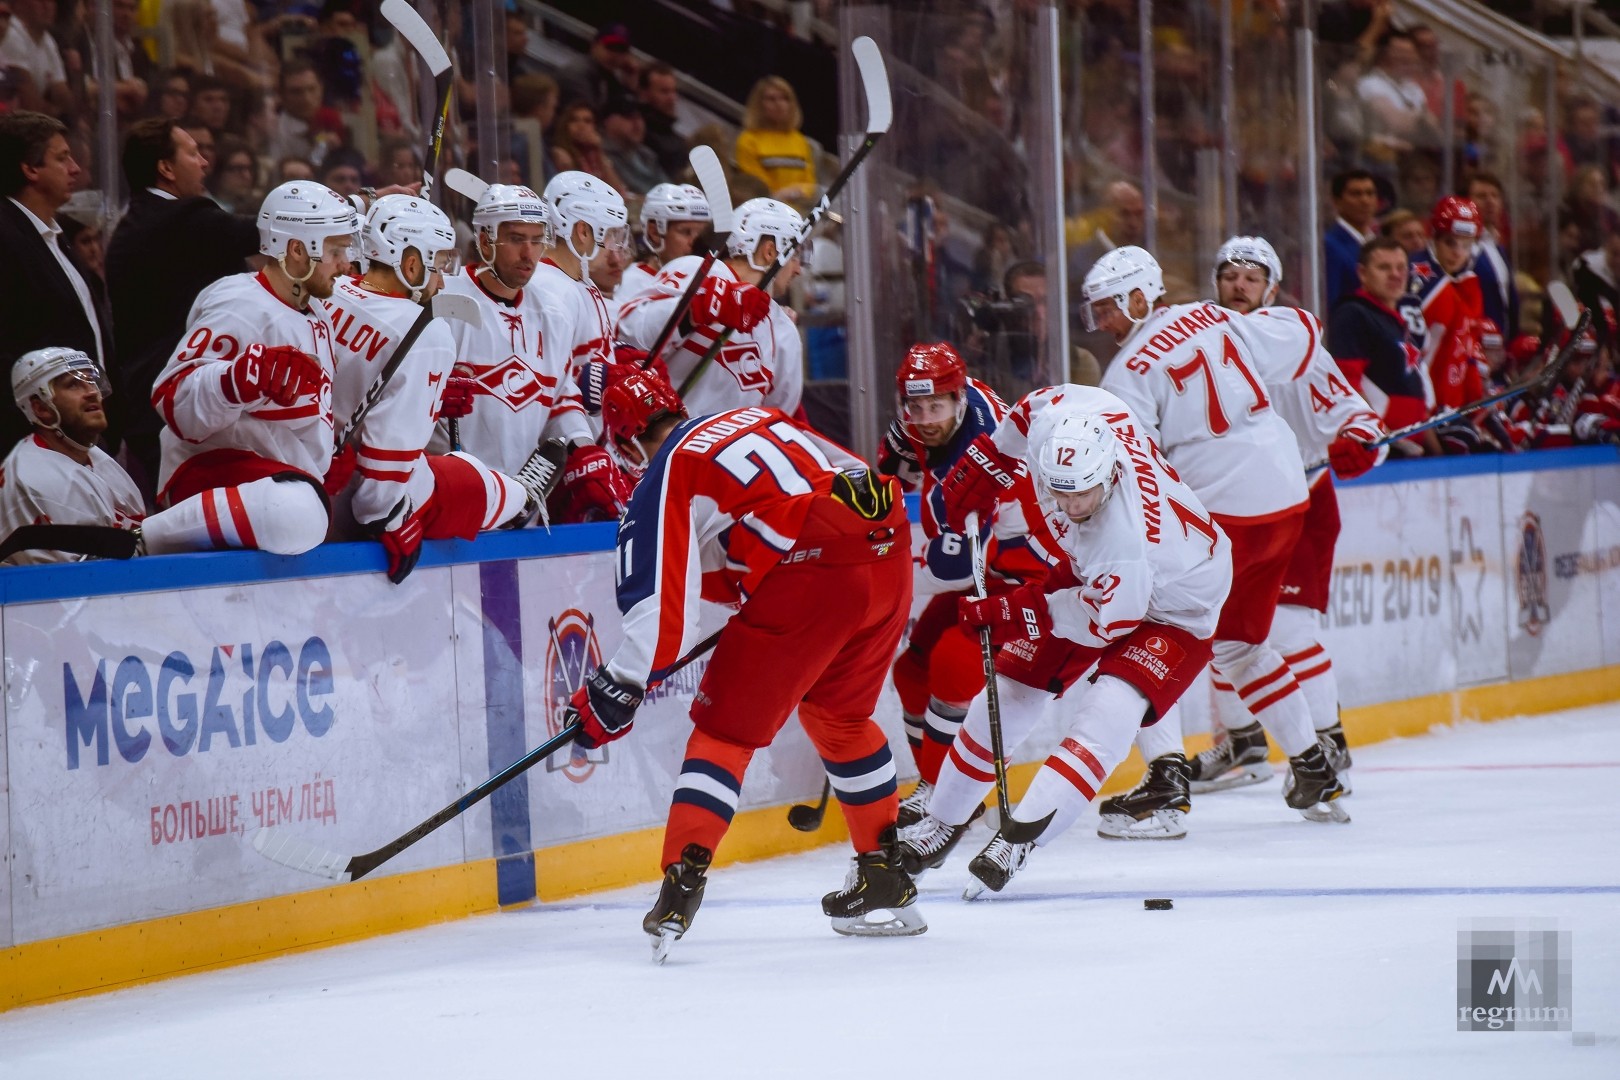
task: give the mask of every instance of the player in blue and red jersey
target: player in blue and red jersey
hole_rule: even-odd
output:
[[[911,587],[905,510],[893,482],[868,471],[858,458],[775,409],[755,405],[690,420],[670,384],[651,372],[633,372],[603,394],[603,420],[615,453],[641,477],[617,532],[617,592],[625,638],[613,657],[592,673],[572,702],[586,747],[626,735],[641,700],[699,640],[699,598],[728,600],[738,608],[721,633],[690,710],[694,726],[674,795],[661,858],[665,874],[658,902],[642,922],[660,960],[690,926],[706,883],[706,872],[736,810],[745,771],[755,751],[771,743],[795,707],[836,792],[857,856],[847,887],[824,896],[823,909],[839,933],[872,936],[921,933],[927,926],[915,908],[916,888],[900,865],[895,826],[898,799],[895,766],[884,734],[871,717],[906,623]]]

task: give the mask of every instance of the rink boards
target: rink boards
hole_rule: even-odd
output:
[[[276,825],[346,855],[389,841],[559,730],[563,704],[591,668],[619,644],[610,526],[583,526],[433,545],[404,585],[387,584],[376,545],[337,545],[297,559],[240,553],[0,571],[0,625],[7,670],[0,766],[0,1009],[424,924],[433,921],[655,877],[659,835],[689,729],[685,716],[706,664],[701,658],[650,697],[629,738],[587,755],[559,753],[358,883],[332,887],[262,859],[245,842],[258,826]],[[1399,465],[1340,489],[1343,524],[1326,627],[1353,743],[1412,733],[1459,718],[1487,719],[1620,698],[1620,467],[1613,449],[1587,449]],[[725,860],[781,854],[841,837],[836,811],[817,835],[790,831],[779,807],[819,794],[822,767],[795,723],[753,760]],[[910,765],[892,691],[879,711],[904,772]],[[1208,687],[1200,683],[1185,700],[1189,732],[1208,726]],[[1056,735],[1043,730],[1017,757],[1039,761]],[[698,637],[724,619],[716,608]]]

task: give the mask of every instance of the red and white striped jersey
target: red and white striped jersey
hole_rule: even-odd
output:
[[[87,466],[50,447],[36,433],[20,441],[0,464],[0,540],[11,535],[19,527],[31,524],[95,525],[131,529],[145,517],[144,501],[135,483],[115,460],[98,447],[91,447]],[[79,561],[86,556],[55,550],[23,550],[6,559],[8,565]]]
[[[1145,620],[1179,627],[1200,638],[1212,637],[1232,579],[1230,543],[1191,488],[1182,482],[1126,403],[1104,389],[1063,383],[1030,393],[1018,402],[992,438],[1003,455],[1023,461],[1030,472],[1037,509],[1030,515],[1027,501],[1003,502],[997,515],[1022,507],[1042,542],[1065,555],[1079,587],[1060,588],[1046,595],[1055,634],[1088,647],[1100,648],[1129,634]],[[1102,508],[1085,522],[1076,524],[1063,514],[1036,470],[1036,457],[1058,422],[1076,414],[1103,418],[1122,446],[1122,469],[1119,482]]]
[[[564,302],[543,305],[541,292],[532,281],[509,303],[485,291],[470,266],[446,281],[444,291],[469,296],[479,304],[482,317],[478,327],[456,320],[446,321],[453,343],[457,374],[472,378],[478,385],[471,414],[459,420],[461,449],[495,469],[514,475],[542,442],[555,437],[568,442],[590,442],[594,439],[568,359],[571,337],[576,331],[577,285],[553,267],[549,269],[570,288],[557,290]],[[430,452],[443,453],[451,449],[446,422],[440,422],[429,444]]]
[[[701,414],[754,405],[775,408],[791,413],[798,408],[803,390],[803,351],[798,329],[785,308],[772,300],[769,316],[748,333],[735,332],[682,399],[691,413]],[[666,264],[650,289],[622,305],[617,329],[620,340],[641,349],[650,349],[704,258],[690,254]],[[678,328],[664,354],[672,383],[678,390],[725,328],[717,325],[696,326],[683,338]],[[722,260],[713,262],[707,276],[737,281],[736,275]]]
[[[402,499],[408,499],[411,511],[426,504],[434,489],[434,477],[423,455],[437,416],[446,379],[455,360],[451,333],[442,319],[430,322],[364,419],[355,440],[356,460],[352,507],[355,520],[363,526],[384,519]],[[332,397],[334,417],[346,425],[423,309],[407,297],[378,293],[365,288],[357,278],[343,278],[335,286],[331,299],[316,302],[331,326],[335,368]]]
[[[620,312],[629,301],[653,288],[659,272],[659,268],[649,263],[632,263],[625,271],[614,296]]]
[[[636,486],[617,533],[617,595],[625,639],[608,666],[615,679],[642,687],[656,681],[699,640],[699,599],[705,596],[705,577],[722,575],[724,595],[746,600],[767,572],[793,550],[813,496],[829,492],[836,472],[866,467],[855,455],[773,409],[751,407],[684,421],[667,439]]]
[[[1308,466],[1328,459],[1328,446],[1348,427],[1356,437],[1370,442],[1384,433],[1378,416],[1351,385],[1325,346],[1325,335],[1316,317],[1301,309],[1281,306],[1256,309],[1246,318],[1297,321],[1308,331],[1311,347],[1302,361],[1296,364],[1297,356],[1289,350],[1259,350],[1261,377],[1272,398],[1273,406],[1293,432],[1302,461]],[[1329,474],[1324,469],[1310,479],[1313,484]]]
[[[1308,327],[1297,320],[1243,318],[1211,302],[1155,308],[1122,344],[1103,377],[1102,387],[1123,399],[1137,419],[1138,429],[1156,444],[1210,513],[1236,518],[1265,519],[1303,506],[1308,497],[1303,464],[1293,434],[1274,408],[1261,373],[1263,356],[1266,366],[1306,363],[1315,344]]]
[[[155,382],[151,401],[167,425],[161,435],[161,462],[158,485],[161,492],[181,463],[217,450],[245,451],[301,472],[319,482],[330,465],[334,444],[330,377],[334,369],[329,326],[318,311],[294,308],[275,295],[262,273],[244,273],[220,279],[203,290],[192,304],[183,338]],[[237,404],[227,399],[221,382],[242,350],[253,344],[296,348],[315,358],[327,376],[317,389],[284,408],[266,399]]]

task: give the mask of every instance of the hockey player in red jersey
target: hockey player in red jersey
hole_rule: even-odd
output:
[[[142,523],[144,550],[153,554],[214,548],[256,548],[280,554],[297,554],[320,544],[328,530],[328,508],[322,484],[334,449],[331,385],[333,369],[330,328],[310,301],[327,297],[357,255],[359,220],[350,203],[319,183],[300,181],[282,184],[267,195],[259,211],[260,251],[272,260],[260,271],[222,278],[199,294],[188,317],[186,334],[155,383],[151,400],[167,425],[160,436],[159,510]]]
[[[921,522],[927,542],[916,566],[915,590],[931,597],[912,630],[891,674],[902,704],[905,727],[920,777],[919,784],[900,804],[900,827],[919,821],[944,758],[974,697],[984,688],[984,676],[978,640],[958,624],[956,603],[972,586],[971,546],[966,537],[947,528],[940,484],[974,438],[994,431],[1006,414],[1006,406],[990,387],[969,377],[964,362],[947,343],[913,345],[896,372],[898,416],[885,435],[879,455],[879,471],[897,476],[904,488],[921,490]],[[997,591],[1041,578],[1047,568],[1046,555],[1036,555],[1025,536],[990,537],[987,558]],[[988,518],[980,533],[992,533]]]
[[[1384,434],[1378,418],[1355,391],[1323,345],[1322,330],[1313,317],[1297,309],[1272,307],[1281,284],[1282,267],[1274,249],[1264,238],[1239,236],[1228,239],[1217,252],[1213,278],[1217,304],[1249,317],[1305,320],[1314,345],[1302,364],[1293,354],[1261,353],[1260,374],[1276,412],[1288,423],[1304,462],[1328,461],[1333,466],[1309,476],[1310,504],[1284,579],[1268,642],[1282,655],[1299,685],[1319,740],[1348,792],[1349,751],[1338,716],[1339,702],[1331,659],[1321,639],[1319,615],[1326,611],[1340,521],[1333,477],[1353,480],[1382,461],[1388,450],[1369,446]],[[1214,679],[1219,717],[1230,729],[1217,734],[1216,744],[1189,762],[1191,792],[1198,793],[1262,781],[1270,776],[1265,735],[1226,680]]]
[[[1332,803],[1344,792],[1316,737],[1309,709],[1292,672],[1278,651],[1267,643],[1280,591],[1301,532],[1309,500],[1302,462],[1294,435],[1272,405],[1262,374],[1273,365],[1291,370],[1309,362],[1321,336],[1313,318],[1291,309],[1280,317],[1242,317],[1210,303],[1164,306],[1162,271],[1146,250],[1126,246],[1105,254],[1088,273],[1083,286],[1087,320],[1115,336],[1122,346],[1103,378],[1103,387],[1125,400],[1145,429],[1232,542],[1233,584],[1214,635],[1213,666],[1288,755],[1294,779],[1284,787],[1287,803],[1313,820],[1348,820]],[[1101,805],[1099,832],[1108,837],[1158,839],[1184,835],[1182,816],[1188,808],[1188,768],[1177,722],[1145,728],[1138,744],[1150,769],[1140,788]]]
[[[665,833],[661,895],[642,923],[659,959],[690,927],[705,887],[707,870],[737,808],[744,773],[756,749],[770,744],[795,708],[825,767],[850,829],[856,857],[847,886],[823,897],[823,909],[839,933],[864,935],[915,934],[925,930],[913,884],[900,865],[896,836],[896,773],[888,742],[871,716],[906,621],[911,589],[905,511],[891,481],[867,471],[859,459],[775,410],[755,406],[689,420],[672,388],[652,372],[635,372],[607,390],[602,417],[617,453],[644,470],[618,530],[618,604],[623,615],[624,641],[572,698],[582,744],[593,747],[628,734],[640,701],[699,640],[698,597],[727,597],[739,607],[720,635],[691,708],[693,725]]]
[[[1486,316],[1481,281],[1475,270],[1475,251],[1482,229],[1480,214],[1475,204],[1467,198],[1448,196],[1438,201],[1430,219],[1431,242],[1428,250],[1411,258],[1409,289],[1419,297],[1428,334],[1424,357],[1439,411],[1458,407],[1484,397],[1485,338],[1492,335],[1500,340],[1501,331]]]
[[[355,470],[339,502],[364,534],[377,537],[387,552],[389,580],[402,582],[415,566],[423,539],[469,538],[518,518],[540,499],[539,478],[502,474],[468,453],[428,454],[426,450],[455,360],[455,342],[443,319],[427,325],[362,421],[355,442]],[[330,297],[317,303],[331,326],[336,369],[332,393],[334,414],[346,420],[366,397],[426,304],[456,269],[456,236],[449,218],[430,202],[400,194],[381,197],[369,210],[361,232],[361,251],[368,269],[362,277],[341,279]]]
[[[1047,844],[1073,822],[1128,753],[1139,726],[1166,722],[1184,690],[1208,661],[1218,616],[1233,579],[1229,543],[1192,491],[1160,456],[1144,425],[1122,400],[1104,390],[1067,384],[1036,391],[1019,402],[993,436],[983,436],[946,482],[944,496],[953,521],[1005,507],[1015,463],[1025,464],[1035,490],[1039,517],[1027,524],[1052,536],[1063,561],[1042,584],[1021,587],[1001,596],[959,601],[964,621],[1003,646],[996,663],[1003,749],[1021,744],[1048,709],[1062,710],[1064,737],[1045,761],[1013,815],[1015,823],[1036,830],[1032,840],[1006,834],[1007,822],[968,867],[978,884],[969,887],[968,899],[984,888],[1000,891],[1038,844]],[[943,863],[996,779],[987,698],[976,698],[941,770],[925,818],[901,832],[904,866],[914,873]],[[1095,666],[1088,686],[1072,689]]]

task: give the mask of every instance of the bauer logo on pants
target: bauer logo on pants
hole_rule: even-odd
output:
[[[548,622],[548,637],[545,660],[545,715],[547,736],[554,736],[562,731],[570,699],[602,661],[601,648],[595,631],[594,616],[569,608]],[[561,771],[573,782],[582,783],[592,775],[596,766],[609,760],[606,746],[588,752],[575,744],[547,758],[547,772]]]

